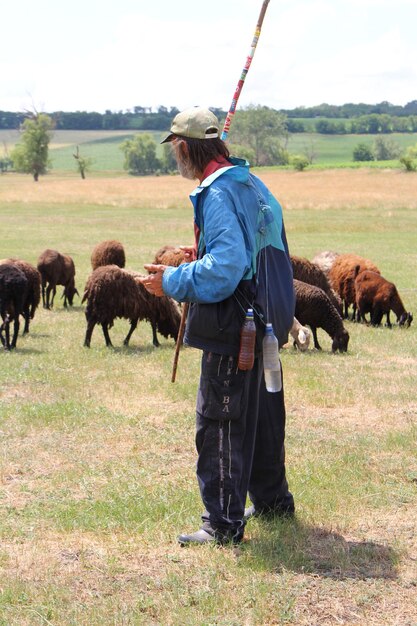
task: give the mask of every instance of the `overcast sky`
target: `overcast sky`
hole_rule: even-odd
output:
[[[0,40],[0,110],[19,111],[35,107],[38,111],[124,111],[137,105],[156,108],[160,105],[182,109],[194,105],[228,108],[251,44],[263,0],[19,0],[2,4]],[[369,104],[385,101],[402,105],[417,98],[417,0],[270,0],[256,52],[237,107],[260,103],[277,109],[326,103],[364,102]]]

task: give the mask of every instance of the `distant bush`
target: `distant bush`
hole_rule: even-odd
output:
[[[152,174],[161,168],[161,162],[156,156],[156,144],[151,135],[147,134],[136,135],[133,139],[128,139],[123,142],[120,147],[125,156],[124,168],[134,175],[139,175]]]
[[[291,159],[291,163],[296,171],[303,171],[310,163],[310,162],[307,156],[303,155],[294,155]]]
[[[358,143],[355,147],[353,151],[353,161],[359,161],[363,162],[368,161],[373,161],[374,159],[372,149],[368,145],[363,143]]]
[[[404,167],[408,171],[417,171],[417,143],[415,146],[409,147],[406,151],[400,158],[400,162]]]

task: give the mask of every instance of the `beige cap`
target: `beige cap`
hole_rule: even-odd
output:
[[[216,116],[208,109],[200,107],[192,107],[177,114],[174,119],[171,126],[170,132],[160,143],[168,142],[173,140],[175,136],[179,136],[198,139],[211,139],[219,137],[219,122]]]

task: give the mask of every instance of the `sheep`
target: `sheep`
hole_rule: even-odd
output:
[[[332,351],[346,352],[349,340],[349,335],[344,327],[342,318],[330,300],[327,294],[320,288],[295,279],[293,280],[296,297],[295,317],[301,324],[310,326],[313,336],[315,349],[321,350],[317,337],[317,328],[321,328],[327,332],[332,339]]]
[[[167,245],[162,247],[156,252],[153,264],[160,264],[177,267],[181,264],[185,262],[185,254],[183,250],[177,247]]]
[[[39,271],[31,264],[23,260],[15,258],[11,258],[0,260],[0,264],[7,263],[11,263],[23,271],[28,281],[27,293],[23,309],[23,315],[25,322],[23,333],[24,334],[29,332],[30,319],[34,318],[35,313],[40,301],[40,293],[41,277]]]
[[[332,303],[336,308],[341,315],[342,313],[342,302],[339,296],[331,287],[328,279],[322,269],[307,259],[292,255],[290,256],[293,272],[293,278],[301,281],[321,288],[329,297]]]
[[[293,345],[301,351],[307,351],[310,343],[311,335],[310,330],[306,327],[302,326],[298,320],[294,317],[292,326],[289,332],[292,337],[293,337],[294,341]]]
[[[91,256],[91,264],[94,271],[98,266],[110,265],[114,264],[122,268],[125,268],[126,258],[123,244],[116,240],[106,240],[96,245],[93,250]]]
[[[124,340],[124,345],[128,345],[130,338],[136,327],[139,320],[146,320],[151,323],[153,335],[153,345],[158,348],[159,344],[156,332],[160,332],[166,339],[170,336],[177,340],[181,317],[177,303],[173,300],[165,296],[160,298],[149,294],[141,282],[144,276],[136,272],[126,270],[113,265],[99,267],[93,271],[86,283],[82,302],[87,301],[86,312],[87,327],[84,344],[85,347],[90,347],[92,333],[96,324],[101,324],[107,347],[112,345],[108,331],[113,325],[114,319],[118,317],[130,320],[130,330]]]
[[[333,264],[335,260],[339,255],[339,253],[334,251],[323,251],[316,254],[312,260],[312,264],[313,263],[322,269],[326,276],[328,276],[329,271]]]
[[[72,307],[74,295],[80,295],[75,287],[75,266],[72,258],[68,255],[62,254],[55,250],[49,249],[45,249],[38,258],[37,267],[41,275],[43,308],[52,309],[57,285],[64,285],[63,295],[64,299],[64,307],[67,307],[67,302]],[[49,298],[52,291],[52,299]]]
[[[379,268],[368,259],[359,256],[355,254],[340,254],[335,260],[329,271],[329,281],[331,286],[340,297],[344,305],[343,318],[349,319],[348,309],[351,304],[353,308],[352,320],[355,320],[356,308],[355,286],[356,268],[359,264],[359,272],[366,270],[370,270],[380,274]]]
[[[386,325],[391,328],[390,315],[391,310],[396,314],[399,325],[409,327],[413,319],[412,313],[406,311],[398,292],[396,286],[377,273],[367,270],[359,272],[359,265],[356,269],[355,287],[357,312],[357,317],[358,321],[365,320],[365,314],[369,312],[371,316],[371,324],[375,326],[379,326],[382,320],[383,315],[386,314]]]
[[[5,349],[9,350],[16,347],[17,339],[20,325],[19,321],[19,317],[23,312],[24,305],[27,295],[28,281],[23,271],[12,263],[4,263],[0,265],[0,313],[2,320],[0,327],[0,340]],[[10,344],[10,323],[14,320],[14,329],[12,341]]]

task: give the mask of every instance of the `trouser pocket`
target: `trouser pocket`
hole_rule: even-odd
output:
[[[220,421],[231,420],[236,420],[240,417],[241,413],[244,389],[245,373],[237,368],[237,357],[221,355],[210,352],[203,352],[200,383],[197,401],[197,412],[204,418]]]

